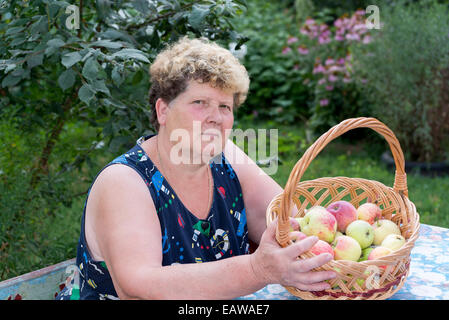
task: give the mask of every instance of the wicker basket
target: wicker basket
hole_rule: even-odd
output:
[[[368,201],[376,203],[382,210],[383,219],[388,219],[397,224],[406,240],[405,245],[380,259],[358,262],[343,260],[333,260],[314,270],[318,271],[329,270],[337,271],[337,277],[329,281],[332,288],[327,290],[317,292],[303,291],[293,287],[285,287],[288,291],[299,298],[311,300],[358,299],[387,299],[399,290],[403,285],[409,271],[411,251],[419,235],[419,216],[415,206],[408,198],[404,157],[399,142],[391,130],[381,122],[374,118],[355,118],[348,119],[333,127],[310,146],[294,167],[290,175],[283,192],[272,200],[267,209],[267,225],[278,218],[276,238],[282,248],[291,244],[289,218],[293,203],[298,209],[297,217],[304,216],[305,210],[316,205],[326,206],[335,201],[344,200],[351,202],[356,208],[363,203]],[[393,188],[386,186],[380,182],[358,178],[338,177],[326,177],[300,182],[302,176],[311,162],[327,144],[344,133],[355,128],[372,128],[386,139],[392,152],[396,167],[394,184]],[[315,256],[310,251],[301,255],[298,259],[309,258]]]

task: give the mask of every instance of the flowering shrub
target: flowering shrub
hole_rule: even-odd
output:
[[[350,48],[353,43],[367,44],[371,42],[372,37],[365,23],[365,11],[357,10],[352,16],[344,15],[335,20],[331,26],[311,18],[307,18],[299,30],[298,34],[290,36],[287,40],[282,52],[286,59],[291,59],[295,61],[294,68],[305,70],[305,76],[302,83],[308,87],[313,93],[314,100],[312,104],[311,117],[313,127],[330,126],[346,118],[359,115],[365,111],[361,106],[362,100],[357,86],[363,85],[364,81],[355,81],[352,70],[352,57]]]

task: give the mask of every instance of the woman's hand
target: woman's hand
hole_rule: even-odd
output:
[[[336,273],[332,271],[310,271],[332,260],[332,256],[326,253],[307,259],[297,259],[298,256],[307,251],[318,241],[317,237],[311,236],[299,241],[297,241],[287,247],[283,248],[278,244],[275,237],[277,222],[275,219],[267,228],[263,234],[258,249],[251,255],[251,264],[256,277],[260,279],[264,279],[267,284],[274,283],[278,283],[284,286],[292,286],[304,291],[319,291],[329,289],[330,285],[324,281],[335,277]],[[291,222],[293,229],[297,229],[297,221],[291,217]],[[290,236],[294,239],[297,235],[297,231],[293,231]]]

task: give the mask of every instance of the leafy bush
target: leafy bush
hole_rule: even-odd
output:
[[[362,48],[358,46],[353,48],[356,64],[354,65],[355,73],[367,81],[364,93],[368,96],[373,109],[373,115],[388,125],[396,134],[409,160],[428,161],[449,160],[449,130],[449,13],[447,5],[441,5],[434,1],[428,1],[412,3],[397,1],[394,6],[384,6],[380,8],[382,28],[373,33],[373,41]]]
[[[279,123],[293,123],[299,120],[305,121],[310,113],[308,103],[310,99],[308,90],[301,82],[300,70],[295,69],[294,61],[285,59],[282,54],[282,50],[285,40],[295,28],[295,23],[290,9],[285,9],[281,3],[272,1],[254,0],[248,2],[248,10],[243,19],[234,20],[237,31],[250,39],[245,43],[246,53],[242,61],[249,73],[251,82],[248,97],[244,106],[240,110],[236,118],[248,117],[260,119],[272,119]]]

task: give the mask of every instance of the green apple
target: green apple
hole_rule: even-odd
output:
[[[401,235],[395,234],[388,234],[390,235],[386,236],[384,240],[382,241],[381,246],[384,247],[391,249],[393,251],[400,249],[405,243],[406,242],[405,238]]]
[[[361,255],[362,251],[359,243],[354,239],[348,236],[343,235],[338,237],[333,248],[335,253],[334,260],[343,260],[358,261]]]
[[[399,228],[395,223],[391,221],[386,219],[383,219],[378,221],[373,224],[374,232],[374,242],[373,240],[374,245],[379,246],[381,245],[383,240],[390,234],[402,235],[401,234],[401,232]]]
[[[337,231],[337,223],[336,218],[323,207],[321,206],[315,206],[308,210],[304,217],[299,219],[300,231],[309,236],[317,236],[321,240],[331,243],[334,239],[335,235]]]
[[[362,249],[369,247],[373,243],[374,237],[374,228],[367,222],[363,220],[357,220],[350,223],[347,227],[346,231],[346,235],[351,237],[355,239],[360,245]]]
[[[374,248],[374,247],[370,246],[372,247],[369,247],[362,249],[362,254],[359,260],[358,260],[359,262],[368,260],[368,257],[370,253]]]

